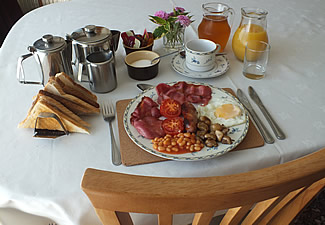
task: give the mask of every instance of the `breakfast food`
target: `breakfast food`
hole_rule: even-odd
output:
[[[221,124],[217,123],[212,123],[210,119],[208,117],[204,116],[200,116],[199,118],[199,122],[197,124],[197,129],[198,127],[196,134],[199,139],[208,147],[214,147],[218,146],[218,142],[220,142],[224,144],[232,144],[232,139],[227,135],[229,130],[230,129]]]
[[[70,132],[84,133],[89,134],[89,130],[90,124],[81,119],[78,115],[90,115],[99,113],[99,105],[97,102],[97,96],[92,93],[80,85],[74,82],[69,76],[64,73],[59,73],[50,78],[44,89],[39,91],[32,104],[25,119],[17,125],[20,128],[35,128],[35,123],[38,116],[42,113],[53,113],[60,119],[65,129]],[[53,118],[39,118],[37,125],[37,129],[56,130],[63,130],[60,124]]]
[[[158,100],[157,100],[159,104],[165,99],[169,99],[170,98],[176,100],[181,104],[182,104],[186,101],[203,105],[207,105],[211,98],[211,96],[212,92],[210,87],[203,85],[187,84],[189,83],[183,82],[179,82],[173,85],[169,85],[164,83],[162,83],[156,86],[156,90],[158,95]]]
[[[204,146],[208,147],[207,152],[212,148],[216,147],[221,143],[226,145],[233,144],[234,140],[230,137],[236,138],[236,134],[241,131],[236,128],[230,128],[223,123],[219,123],[215,121],[228,121],[228,124],[237,125],[245,122],[246,116],[239,103],[233,98],[230,95],[216,89],[212,91],[211,87],[204,85],[197,85],[184,82],[179,82],[172,85],[162,83],[156,86],[156,88],[147,92],[137,104],[135,109],[131,114],[130,122],[142,137],[142,138],[151,139],[152,148],[157,151],[170,154],[183,154],[202,150]],[[147,140],[144,141],[147,147]],[[221,145],[221,150],[225,147]]]
[[[192,104],[188,102],[184,102],[181,107],[182,114],[184,118],[184,120],[185,128],[186,132],[192,133],[196,131],[196,127],[198,119],[198,114],[196,109],[193,104]]]
[[[204,144],[198,139],[194,133],[180,133],[176,135],[171,135],[167,134],[167,135],[161,138],[156,138],[152,140],[153,146],[154,149],[161,152],[174,153],[180,154],[185,153],[197,151],[200,151],[204,146]]]
[[[204,116],[208,117],[211,121],[213,123],[217,123],[222,124],[227,127],[238,125],[244,123],[245,123],[246,119],[244,112],[235,100],[228,98],[211,98],[211,99],[207,105],[203,106],[198,106],[197,109],[198,111],[200,116]]]
[[[46,85],[45,84],[44,90],[55,95],[58,95],[79,105],[83,108],[83,112],[80,113],[82,114],[96,114],[100,112],[99,104],[97,102],[97,96],[93,94],[89,91],[73,81],[67,75],[63,73],[59,73],[55,77],[51,77]],[[74,85],[70,84],[70,82],[74,82]],[[66,82],[70,79],[72,81]],[[64,79],[61,77],[65,77]]]
[[[84,121],[78,116],[65,107],[60,103],[53,98],[42,95],[38,95],[34,101],[29,111],[27,117],[17,126],[20,128],[34,128],[36,119],[40,113],[44,112],[48,112],[53,113],[58,117],[64,125],[66,130],[70,132],[77,132],[89,134],[88,128],[90,125]],[[60,124],[53,118],[40,118],[37,125],[39,129],[58,130],[63,130]]]
[[[141,101],[137,106],[133,113],[131,115],[130,121],[131,123],[142,136],[149,139],[152,139],[156,137],[161,137],[165,135],[165,133],[162,128],[162,120],[157,119],[161,116],[159,109],[158,108],[159,105],[150,98],[148,97],[143,97]]]

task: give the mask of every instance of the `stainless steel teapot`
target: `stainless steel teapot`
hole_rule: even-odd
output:
[[[60,72],[64,72],[73,78],[72,62],[72,41],[68,36],[66,41],[64,38],[48,34],[34,42],[33,46],[29,46],[28,49],[31,53],[22,56],[18,58],[17,73],[17,78],[20,83],[29,84],[41,84],[44,86],[47,82],[50,76],[55,76],[55,74]],[[42,75],[41,77],[41,81],[26,81],[23,66],[23,61],[33,55],[40,67]]]
[[[104,51],[107,52],[111,49],[112,39],[112,35],[111,31],[107,28],[99,26],[92,25],[88,25],[83,28],[81,28],[73,32],[70,37],[72,39],[72,43],[74,51],[75,61],[74,63],[78,72],[77,76],[79,81],[82,81],[82,74],[87,74],[87,66],[86,57],[91,53]]]

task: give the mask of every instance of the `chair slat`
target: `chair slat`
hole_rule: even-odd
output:
[[[172,225],[173,221],[173,215],[171,214],[158,214],[158,225]]]
[[[196,213],[193,220],[192,225],[209,225],[210,222],[214,215],[215,211],[210,211],[208,212]]]
[[[226,213],[221,222],[220,225],[236,225],[240,224],[240,223],[247,214],[252,207],[253,207],[254,203],[252,204],[229,209]]]
[[[288,204],[283,207],[275,217],[271,220],[270,225],[275,225],[279,224],[283,225],[290,224],[290,223],[301,211],[325,186],[325,178],[316,182],[305,189],[292,201]]]
[[[291,192],[283,198],[282,198],[280,202],[277,202],[277,203],[264,217],[260,219],[259,223],[261,224],[265,224],[265,225],[269,223],[272,219],[285,205],[290,204],[291,201],[301,192],[306,188],[304,187],[302,188],[301,188]]]

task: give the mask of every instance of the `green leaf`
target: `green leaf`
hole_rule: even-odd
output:
[[[170,23],[176,22],[175,21],[179,18],[175,17],[170,17],[170,19],[169,17],[167,21]]]
[[[162,25],[166,24],[166,20],[163,19],[159,17],[155,16],[150,16],[154,21],[152,22]]]
[[[171,30],[171,26],[170,23],[166,23],[164,26],[164,28],[167,32]]]
[[[164,27],[165,26],[160,26],[156,28],[153,33],[154,39],[158,39],[162,37],[167,31]]]

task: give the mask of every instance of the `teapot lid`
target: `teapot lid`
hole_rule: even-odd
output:
[[[77,41],[78,42],[87,44],[88,43],[101,42],[99,41],[107,40],[107,39],[112,37],[112,34],[110,30],[104,27],[97,26],[93,25],[88,25],[83,28],[79,29],[72,33],[72,36],[71,34],[72,39]]]
[[[54,51],[60,49],[64,46],[66,42],[65,41],[62,37],[54,36],[50,34],[46,34],[48,35],[45,35],[40,39],[34,42],[34,44],[33,44],[36,49],[42,51]]]

